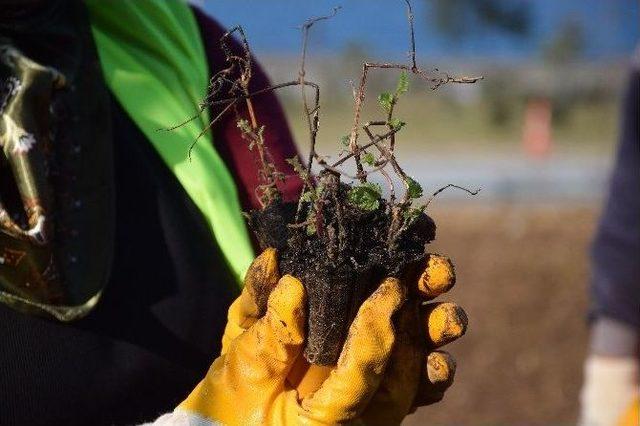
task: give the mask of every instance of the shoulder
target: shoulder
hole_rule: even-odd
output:
[[[210,40],[210,36],[215,40],[219,39],[226,31],[226,30],[215,18],[208,14],[201,8],[192,4],[191,7],[201,32],[204,41]]]

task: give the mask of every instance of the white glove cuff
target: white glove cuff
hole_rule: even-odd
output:
[[[622,357],[618,358],[593,355],[586,360],[584,370],[584,381],[580,396],[581,408],[579,426],[608,426],[617,424],[634,399],[638,396],[638,386],[639,362],[636,357]]]

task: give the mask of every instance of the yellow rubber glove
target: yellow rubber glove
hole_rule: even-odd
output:
[[[305,338],[305,291],[300,281],[290,275],[279,278],[276,250],[267,250],[253,262],[249,269],[242,294],[230,307],[221,356],[215,360],[206,376],[176,411],[226,425],[324,425],[345,423],[364,424],[398,424],[414,406],[438,401],[453,378],[455,363],[447,353],[432,350],[464,334],[467,316],[454,304],[433,304],[422,307],[418,297],[407,298],[407,287],[395,278],[385,279],[378,288],[361,306],[352,324],[337,365],[333,368],[310,366],[302,356]],[[424,272],[414,287],[423,298],[432,298],[449,289],[455,279],[450,261],[438,256],[431,256]],[[257,300],[270,292],[266,313],[259,312]]]
[[[636,426],[640,425],[640,397],[635,397],[633,401],[629,405],[620,419],[618,423],[619,426]]]

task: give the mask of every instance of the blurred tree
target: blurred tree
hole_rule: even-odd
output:
[[[504,84],[504,80],[496,79],[486,81],[482,87],[482,92],[489,107],[485,111],[491,124],[497,127],[506,127],[514,117],[513,100],[513,95],[509,95],[512,88],[510,84]]]
[[[427,17],[439,32],[452,40],[456,41],[466,37],[473,37],[480,33],[491,29],[502,31],[511,35],[524,37],[528,35],[532,19],[530,0],[424,0],[427,4]],[[493,78],[484,82],[482,86],[482,94],[487,106],[484,110],[488,121],[495,129],[507,129],[512,123],[520,109],[516,109],[518,102],[513,85],[513,79],[509,74],[497,79],[494,71]]]
[[[519,0],[427,0],[431,2],[433,6],[429,18],[433,20],[436,27],[444,34],[454,39],[460,38],[467,35],[476,33],[484,28],[496,28],[517,35],[526,35],[529,30],[531,12],[530,6],[527,2]]]
[[[579,58],[582,54],[584,50],[585,44],[584,30],[580,23],[574,20],[568,19],[558,28],[555,34],[543,48],[542,53],[545,60],[554,64],[565,64]]]
[[[558,28],[554,35],[542,47],[542,56],[544,61],[560,70],[566,65],[580,58],[584,52],[585,46],[584,28],[575,19],[567,18]],[[551,97],[553,108],[553,122],[557,125],[562,125],[567,123],[573,110],[578,102],[584,102],[588,96],[588,92],[581,91],[576,93],[575,90],[565,89],[560,88],[553,93]]]

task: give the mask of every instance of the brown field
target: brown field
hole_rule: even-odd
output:
[[[465,308],[470,318],[469,331],[461,341],[450,345],[449,349],[459,362],[455,382],[441,403],[421,409],[407,419],[406,425],[434,424],[477,425],[501,424],[554,425],[575,423],[578,408],[577,404],[586,339],[585,313],[587,304],[588,248],[597,217],[598,208],[596,204],[569,205],[565,204],[502,204],[490,205],[472,202],[463,204],[436,204],[430,211],[438,226],[438,238],[432,250],[452,256],[457,268],[458,284],[446,299],[455,300]]]

